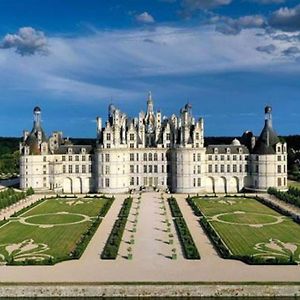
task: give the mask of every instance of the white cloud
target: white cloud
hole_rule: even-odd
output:
[[[259,15],[248,15],[250,16],[245,16],[234,19],[229,17],[219,16],[215,16],[211,18],[210,23],[215,24],[216,24],[216,31],[220,32],[226,35],[236,35],[240,33],[243,29],[255,28],[259,28],[263,27],[267,24],[266,23],[263,17]]]
[[[136,15],[136,20],[141,23],[154,23],[155,21],[152,15],[151,16],[148,12],[144,12],[138,15]]]
[[[300,31],[300,5],[298,5],[292,8],[284,7],[283,7],[273,13],[269,20],[269,24],[273,27],[279,29],[287,31]]]
[[[218,6],[222,6],[230,4],[233,1],[231,0],[183,0],[182,3],[182,5],[185,11],[192,12],[198,10],[212,9],[218,7]]]
[[[21,27],[16,34],[7,34],[3,39],[0,44],[0,49],[14,49],[19,54],[23,56],[29,55],[33,55],[36,53],[44,55],[48,54],[48,49],[47,40],[43,32],[38,31],[31,27]]]
[[[0,88],[5,86],[6,90],[32,91],[39,96],[45,95],[65,101],[98,101],[102,99],[108,99],[112,96],[126,101],[139,99],[148,88],[146,83],[154,78],[192,75],[230,71],[263,69],[275,65],[282,67],[288,60],[281,52],[291,46],[287,41],[273,40],[271,36],[256,36],[259,30],[263,33],[263,29],[245,29],[238,35],[227,36],[215,32],[213,25],[207,26],[188,28],[164,27],[160,26],[151,31],[139,29],[118,31],[100,31],[92,35],[70,38],[62,37],[48,38],[51,45],[51,55],[43,56],[38,55],[22,57],[9,52],[0,53],[0,67],[5,77],[0,77]],[[273,43],[277,49],[267,56],[263,53],[257,52],[257,47]],[[297,68],[297,64],[294,64],[293,68]]]

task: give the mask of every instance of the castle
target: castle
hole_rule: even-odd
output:
[[[174,114],[167,118],[159,111],[155,111],[151,93],[149,93],[146,112],[141,112],[138,117],[132,119],[113,105],[109,105],[108,118],[103,127],[101,118],[97,117],[97,140],[96,147],[89,145],[74,145],[67,139],[63,138],[62,132],[54,132],[48,139],[43,129],[41,122],[41,110],[38,106],[34,108],[34,124],[31,132],[24,131],[23,140],[20,144],[20,188],[25,189],[31,187],[37,191],[53,191],[57,193],[86,193],[90,192],[107,193],[120,193],[132,190],[149,189],[154,188],[179,193],[236,193],[244,190],[265,191],[270,187],[275,187],[283,190],[287,188],[287,145],[279,139],[272,127],[272,110],[270,106],[265,107],[265,124],[259,137],[255,138],[251,132],[245,132],[240,140],[234,139],[230,145],[214,145],[204,146],[204,122],[203,117],[197,120],[192,116],[190,104],[185,105],[178,116]]]

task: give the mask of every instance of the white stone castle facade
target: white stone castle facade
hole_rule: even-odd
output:
[[[191,112],[191,107],[188,103],[180,110],[180,114],[167,117],[163,116],[160,111],[155,112],[151,93],[149,93],[146,113],[141,112],[138,117],[132,119],[111,104],[109,108],[108,119],[102,126],[102,119],[97,117],[97,140],[96,147],[89,145],[73,145],[69,140],[63,139],[62,132],[55,132],[48,139],[41,126],[41,111],[39,107],[34,108],[34,125],[31,132],[24,131],[23,140],[20,144],[20,185],[22,189],[32,188],[42,191],[49,190],[59,193],[86,193],[90,192],[109,193],[118,193],[147,188],[154,188],[179,193],[235,193],[245,190],[266,191],[268,187],[275,187],[283,190],[287,188],[287,144],[280,141],[272,127],[271,107],[265,107],[265,124],[260,136],[256,139],[251,132],[245,132],[240,140],[234,139],[230,145],[214,145],[204,146],[204,122],[202,118],[196,121]]]

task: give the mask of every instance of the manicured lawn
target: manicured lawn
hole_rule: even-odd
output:
[[[193,200],[207,218],[232,253],[233,255],[271,257],[290,257],[292,254],[296,261],[300,261],[300,226],[287,217],[283,216],[254,199],[238,198],[220,198],[216,199],[198,198]]]
[[[82,234],[88,229],[95,218],[99,213],[101,208],[107,200],[103,199],[67,199],[51,199],[44,202],[16,218],[12,218],[8,223],[0,227],[0,262],[11,261],[12,257],[14,261],[22,261],[26,259],[31,259],[37,261],[52,259],[68,259],[71,251],[73,251],[77,243],[81,238]]]
[[[300,182],[296,181],[288,180],[288,186],[297,187],[295,188],[300,188]]]

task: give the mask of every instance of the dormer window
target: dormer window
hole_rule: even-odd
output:
[[[111,139],[111,133],[107,133],[106,136],[107,141],[110,141]]]
[[[241,148],[239,148],[239,153],[243,153],[243,149]]]
[[[86,154],[86,149],[85,148],[81,148],[81,152],[82,154]]]
[[[72,154],[73,153],[73,149],[72,148],[68,148],[68,154]]]
[[[197,132],[196,135],[196,140],[199,140],[200,136],[199,132]]]
[[[214,148],[214,153],[217,154],[218,154],[218,148]]]
[[[135,136],[132,132],[130,135],[130,141],[134,141],[135,137]]]
[[[226,153],[229,154],[231,153],[230,148],[226,148]]]

